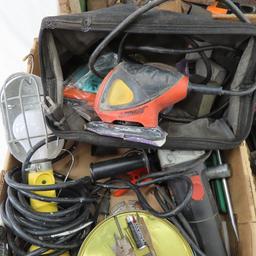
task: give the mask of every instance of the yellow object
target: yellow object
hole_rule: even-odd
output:
[[[42,186],[51,185],[55,184],[55,180],[53,172],[53,169],[43,170],[45,166],[51,167],[51,163],[43,163],[38,165],[42,167],[42,170],[34,171],[29,171],[28,176],[28,184],[34,186],[39,185],[37,186]],[[35,211],[40,212],[56,212],[58,211],[58,207],[56,203],[52,202],[46,202],[34,199],[30,199],[30,202],[31,206]],[[56,191],[54,190],[51,190],[47,191],[35,191],[34,193],[42,196],[51,197],[56,197]],[[31,245],[29,249],[30,252],[40,248],[40,247],[33,245]],[[42,254],[47,254],[52,253],[55,251],[53,250],[49,250]],[[61,254],[61,256],[70,256],[69,252],[64,252],[66,253]]]
[[[124,105],[132,102],[134,98],[134,95],[132,91],[127,85],[125,82],[119,79],[118,79],[114,81],[109,91],[107,98],[107,103],[112,106]]]
[[[135,212],[127,212],[117,215],[118,221],[124,235],[127,236],[134,249],[135,256],[144,256],[145,252],[136,248],[129,235],[126,219],[128,215],[139,215],[144,221],[150,234],[154,250],[157,256],[168,256],[172,255],[183,256],[192,256],[193,254],[192,250],[187,242],[179,232],[176,227],[169,222],[163,219],[158,218],[148,213],[141,211]],[[120,236],[114,217],[110,217],[96,226],[83,243],[77,256],[115,256],[113,249],[112,249],[116,242],[114,237],[115,233],[119,238]]]
[[[40,247],[33,245],[31,247],[30,245],[29,251],[31,252],[40,248]],[[54,250],[49,250],[44,253],[41,255],[49,254],[54,252]],[[61,256],[70,256],[69,252],[64,252],[66,253],[61,254]]]
[[[52,170],[46,170],[42,171],[30,171],[28,175],[28,184],[31,185],[40,185],[38,186],[47,185],[51,185],[55,184],[55,179]],[[32,208],[36,211],[41,212],[57,212],[58,210],[57,205],[56,203],[39,201],[41,200],[30,199],[30,203]],[[38,191],[33,193],[35,193],[42,196],[51,197],[56,197],[56,193],[55,189],[50,191]]]

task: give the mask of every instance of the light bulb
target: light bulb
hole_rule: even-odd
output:
[[[34,109],[32,110],[24,111],[25,119],[22,112],[16,118],[13,123],[13,133],[15,137],[27,152],[35,145],[40,141],[46,137],[46,130],[48,135],[53,133],[45,125],[42,111],[39,109]],[[47,144],[43,146],[35,152],[31,160],[33,161],[38,160],[49,159],[53,159],[57,157],[64,145],[64,140],[49,142],[47,148]],[[26,128],[26,124],[27,122],[27,130]],[[28,138],[30,138],[30,144]],[[26,123],[25,122],[26,119]]]
[[[40,77],[31,74],[21,73],[17,73],[10,76],[6,81],[2,88],[0,96],[0,104],[3,116],[3,119],[6,131],[6,136],[10,151],[14,157],[23,163],[26,158],[28,151],[40,141],[45,139],[52,133],[46,125],[42,108],[43,96],[43,88]],[[31,158],[32,161],[39,160],[53,159],[57,157],[64,145],[64,140],[59,140],[50,142],[38,149]]]

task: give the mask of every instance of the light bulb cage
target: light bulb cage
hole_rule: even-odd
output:
[[[47,127],[44,112],[42,105],[43,99],[44,98],[43,89],[40,77],[31,74],[25,73],[15,73],[7,78],[2,88],[1,93],[1,108],[3,120],[6,132],[7,141],[10,151],[19,161],[23,162],[25,159],[27,154],[27,150],[22,146],[22,142],[26,141],[29,146],[29,150],[33,148],[33,139],[44,140],[46,141],[46,148],[49,149],[48,137],[52,134]],[[31,129],[29,129],[29,123],[26,112],[29,110],[38,110],[42,113],[43,119],[43,130],[42,134],[36,135],[31,135]],[[24,137],[19,138],[15,137],[13,130],[13,126],[15,119],[21,114],[22,116],[22,123],[24,123],[25,131]],[[50,143],[57,143],[56,148],[58,148],[59,140]]]

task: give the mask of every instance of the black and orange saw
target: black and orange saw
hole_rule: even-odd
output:
[[[162,146],[166,140],[167,133],[159,127],[159,113],[187,97],[189,91],[199,92],[205,94],[221,95],[240,96],[249,92],[248,90],[239,92],[223,90],[223,87],[216,87],[201,85],[191,84],[188,77],[182,74],[172,67],[167,65],[158,63],[142,64],[138,64],[122,62],[109,72],[100,85],[95,101],[94,108],[101,121],[88,122],[87,129],[101,135],[116,137],[131,141],[149,144],[156,146]]]

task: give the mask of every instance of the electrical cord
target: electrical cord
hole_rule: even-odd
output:
[[[236,51],[236,49],[227,46],[217,45],[204,46],[200,47],[195,41],[190,38],[186,38],[194,48],[180,49],[173,49],[160,47],[150,46],[126,46],[124,47],[125,39],[126,41],[127,33],[122,39],[119,45],[118,53],[118,57],[119,61],[120,62],[123,51],[123,47],[125,50],[139,51],[153,53],[157,54],[174,55],[182,54],[195,53],[199,53],[206,67],[207,74],[205,78],[201,81],[199,83],[207,84],[211,79],[212,75],[212,69],[211,64],[208,59],[206,54],[203,52],[206,51],[220,49],[230,51]]]
[[[200,50],[199,54],[201,57],[206,67],[206,77],[202,79],[199,83],[206,84],[211,81],[212,75],[212,66],[205,52],[201,51]],[[189,37],[185,37],[185,38],[194,48],[198,48],[199,47],[198,43],[191,38]]]
[[[132,13],[126,18],[110,32],[96,48],[90,57],[88,64],[90,71],[99,77],[104,78],[104,76],[98,72],[95,68],[95,64],[97,60],[101,53],[112,40],[122,32],[139,17],[146,12],[163,3],[167,1],[168,0],[152,0]],[[250,23],[250,21],[234,3],[230,0],[222,0],[232,11],[241,21],[248,23]]]
[[[118,54],[117,63],[120,63],[122,59],[123,53],[125,42],[128,36],[128,33],[126,33],[122,38],[119,44],[118,49]]]
[[[55,135],[47,137],[45,140],[42,140],[40,141],[30,149],[27,154],[26,158],[23,163],[22,165],[22,169],[21,170],[23,183],[27,183],[26,167],[27,169],[30,161],[35,152],[43,146],[50,142],[57,141],[58,139]]]
[[[224,102],[221,106],[207,114],[196,117],[196,116],[187,117],[181,118],[183,117],[178,118],[180,117],[169,116],[168,114],[160,113],[160,117],[164,119],[169,120],[175,122],[188,123],[197,120],[205,118],[209,118],[217,114],[221,111],[225,109],[229,104],[229,101]]]
[[[76,149],[78,145],[78,142],[74,142],[69,148],[65,149],[63,149],[63,153],[62,153],[54,159],[53,158],[52,163],[58,162],[59,161],[65,158],[71,154],[69,152],[73,153]]]
[[[90,71],[100,78],[104,78],[104,76],[98,72],[95,68],[95,64],[97,60],[101,53],[112,40],[122,32],[139,17],[144,13],[161,4],[167,1],[168,0],[152,0],[145,5],[139,8],[135,11],[132,13],[126,18],[110,32],[96,48],[92,54],[91,55],[88,64]]]
[[[219,49],[230,51],[237,51],[234,48],[225,46],[218,45],[200,46],[194,48],[180,49],[173,49],[160,47],[152,46],[132,46],[128,45],[130,46],[125,46],[124,50],[133,50],[153,53],[160,54],[174,55],[183,54],[195,53],[212,50]],[[122,45],[122,42],[119,44]],[[124,40],[124,39],[125,38],[121,39]]]
[[[45,145],[45,139],[36,144],[29,153],[22,167],[23,172],[18,168],[12,170],[6,174],[5,179],[8,186],[6,202],[2,204],[1,211],[1,216],[10,233],[9,238],[9,244],[14,254],[19,255],[35,256],[47,252],[51,249],[55,252],[46,255],[61,255],[63,252],[72,250],[77,251],[84,239],[85,235],[89,233],[91,226],[95,220],[95,210],[98,198],[94,191],[95,187],[92,185],[89,177],[82,178],[78,180],[65,179],[64,175],[57,175],[58,180],[61,182],[53,185],[31,186],[23,182],[22,176],[26,176],[26,170],[34,153],[41,147]],[[39,200],[45,202],[54,202],[58,204],[58,212],[37,212],[28,204],[27,198]],[[35,191],[48,191],[51,190],[62,191],[60,197],[48,197],[36,194]],[[26,243],[41,247],[31,252],[27,252],[25,248],[21,249],[15,241],[22,241],[22,246]],[[55,136],[48,138],[48,142],[55,140]]]
[[[198,253],[196,254],[202,256],[206,256],[206,255],[200,248],[198,244],[197,240],[193,231],[189,224],[185,218],[181,213],[178,213],[176,216],[172,216],[167,219],[174,224],[179,230],[183,236],[187,241],[193,249],[193,250]],[[161,194],[160,196],[159,190],[155,190],[154,193],[156,199],[163,210],[167,211],[167,210],[172,208],[172,206],[168,198],[168,201],[166,201],[166,197],[165,197]],[[181,225],[179,221],[181,221],[183,225],[184,226]],[[162,195],[165,198],[161,198]],[[165,201],[162,200],[165,199]]]
[[[189,169],[192,169],[199,165],[201,163],[205,162],[210,156],[212,152],[213,151],[208,151],[197,159],[196,160],[192,160],[175,165],[165,169],[160,172],[151,173],[143,176],[138,179],[139,184],[144,180],[152,179],[154,180],[158,178],[164,177],[172,174],[175,175],[180,175],[182,174]],[[145,182],[141,183],[144,184],[148,184]]]
[[[232,96],[236,96],[240,97],[249,95],[255,92],[256,88],[256,83],[254,83],[254,85],[248,89],[244,90],[237,91],[233,90],[226,90],[222,88],[224,87],[207,87],[203,85],[197,84],[199,85],[193,84],[189,84],[189,88],[188,86],[189,91],[192,91],[204,94],[213,95],[225,96],[223,95]]]
[[[229,7],[232,12],[240,19],[240,21],[250,24],[251,23],[250,21],[240,9],[235,4],[232,0],[221,0],[225,5]]]
[[[171,196],[169,192],[168,196],[165,192],[162,191],[164,187],[162,187],[156,186],[154,190],[154,195],[160,206],[164,209],[165,206],[167,209],[171,209],[175,207],[175,203],[171,201]],[[198,245],[198,242],[193,230],[192,229],[188,221],[187,221],[182,213],[178,213],[174,218],[178,218],[176,219],[181,223],[183,227],[191,238],[192,238],[194,242]]]
[[[154,179],[155,180],[140,182],[133,184],[127,180],[121,179],[112,179],[104,183],[96,183],[96,186],[107,189],[130,189],[134,191],[143,209],[148,211],[155,216],[162,218],[167,218],[171,216],[173,216],[182,211],[187,205],[190,201],[192,196],[192,182],[187,176],[178,174],[178,175],[174,174],[170,175]],[[174,209],[162,212],[158,212],[153,208],[151,206],[146,199],[143,194],[140,190],[140,188],[154,184],[158,184],[158,185],[164,182],[172,180],[176,180],[178,179],[183,180],[187,185],[188,186],[188,190],[184,199],[181,203],[174,208]]]

